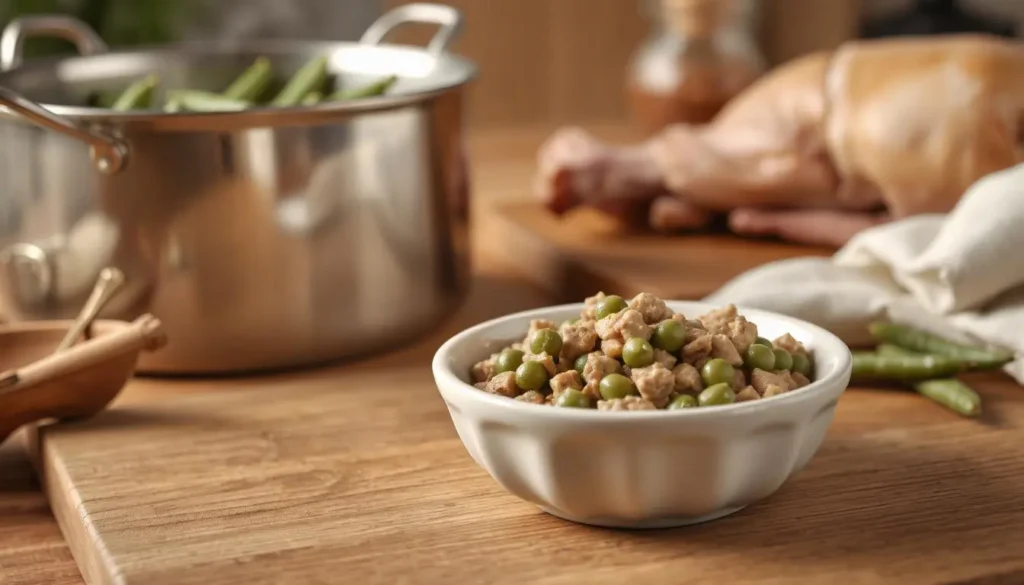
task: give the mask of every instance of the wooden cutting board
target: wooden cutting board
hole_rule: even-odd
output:
[[[581,208],[559,219],[537,203],[516,201],[482,201],[488,212],[480,214],[481,231],[486,234],[487,256],[565,302],[576,302],[600,290],[625,296],[646,292],[670,299],[699,299],[711,293],[728,280],[747,270],[772,261],[801,256],[829,256],[835,249],[788,244],[776,241],[744,239],[724,233],[707,233],[670,236],[628,229],[599,212]]]
[[[617,584],[622,583],[929,584],[1024,583],[1024,391],[996,375],[971,381],[986,400],[987,415],[980,421],[962,420],[908,392],[851,390],[840,400],[835,423],[815,460],[771,498],[723,520],[683,529],[643,532],[596,529],[561,521],[503,491],[464,451],[427,369],[398,360],[390,371],[338,375],[332,370],[223,384],[224,392],[179,396],[159,402],[120,406],[90,421],[43,429],[39,459],[45,491],[87,583],[110,585],[181,585],[367,583]]]

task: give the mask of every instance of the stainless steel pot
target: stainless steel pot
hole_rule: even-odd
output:
[[[244,44],[186,44],[112,53],[88,26],[65,17],[30,17],[11,23],[0,38],[0,311],[10,320],[67,318],[78,312],[101,268],[113,264],[126,274],[126,287],[101,316],[129,320],[147,311],[162,319],[171,342],[139,363],[144,372],[221,373],[298,366],[380,350],[419,338],[459,305],[468,286],[467,168],[463,150],[463,90],[477,72],[474,65],[444,50],[460,30],[461,14],[446,5],[407,4],[384,15],[368,29],[359,43],[267,42]],[[84,103],[87,91],[120,88],[143,74],[157,72],[165,87],[219,90],[258,56],[268,56],[276,70],[288,74],[319,53],[330,56],[330,71],[343,83],[356,84],[394,73],[400,79],[386,97],[297,108],[263,108],[227,113],[118,112],[64,104]],[[46,34],[72,40],[82,56],[21,63],[23,39]],[[380,44],[390,29],[408,22],[433,23],[441,27],[426,49]]]

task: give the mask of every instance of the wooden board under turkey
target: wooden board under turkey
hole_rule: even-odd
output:
[[[700,299],[717,289],[726,281],[748,270],[769,262],[799,256],[826,256],[834,253],[832,249],[790,244],[776,241],[743,239],[723,233],[667,235],[628,229],[599,212],[581,209],[559,219],[534,201],[482,201],[488,211],[480,215],[481,231],[487,234],[485,244],[491,261],[500,262],[513,274],[527,279],[564,302],[576,302],[600,290],[627,296],[645,292],[672,299]]]
[[[502,490],[466,453],[425,368],[418,366],[346,376],[343,384],[324,373],[281,377],[248,390],[244,381],[233,383],[235,390],[118,407],[91,421],[45,430],[41,458],[45,491],[88,583],[130,585],[199,585],[309,583],[676,583],[902,583],[1024,583],[1024,391],[996,376],[975,380],[988,409],[981,421],[963,420],[907,392],[851,390],[841,399],[834,424],[816,459],[772,497],[723,520],[682,529],[634,532],[590,528],[551,517]]]

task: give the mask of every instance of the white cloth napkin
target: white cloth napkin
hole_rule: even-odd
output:
[[[911,325],[957,340],[991,345],[1013,350],[1018,357],[1005,371],[1024,385],[1024,164],[989,175],[973,185],[951,213],[917,216],[863,231],[831,258],[800,258],[767,264],[742,274],[705,299],[716,304],[729,303],[770,310],[800,318],[830,329],[851,345],[869,342],[866,324],[882,318]]]

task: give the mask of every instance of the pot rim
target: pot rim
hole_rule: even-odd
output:
[[[159,110],[116,112],[107,108],[55,104],[39,101],[39,105],[54,114],[75,122],[102,125],[131,126],[138,129],[161,130],[186,129],[207,129],[214,124],[219,128],[299,124],[349,117],[353,115],[391,110],[406,106],[420,104],[474,82],[479,73],[478,66],[468,59],[448,52],[432,53],[420,47],[407,45],[285,39],[273,39],[226,43],[218,41],[192,41],[159,45],[142,46],[128,50],[64,57],[52,57],[32,60],[0,73],[0,85],[7,85],[8,80],[35,70],[43,71],[102,60],[185,56],[255,54],[277,57],[304,52],[317,47],[326,53],[335,54],[345,51],[385,54],[383,59],[405,57],[434,60],[435,66],[446,65],[453,72],[448,75],[451,79],[425,89],[341,102],[323,102],[313,105],[286,107],[256,106],[240,111],[202,112],[166,112]],[[0,105],[0,119],[24,122],[21,116]],[[430,76],[410,76],[395,72],[399,79],[418,79]],[[335,72],[345,72],[344,65],[340,66],[335,62],[332,68]],[[363,70],[350,72],[371,75]],[[386,75],[390,73],[383,71],[372,75]]]

